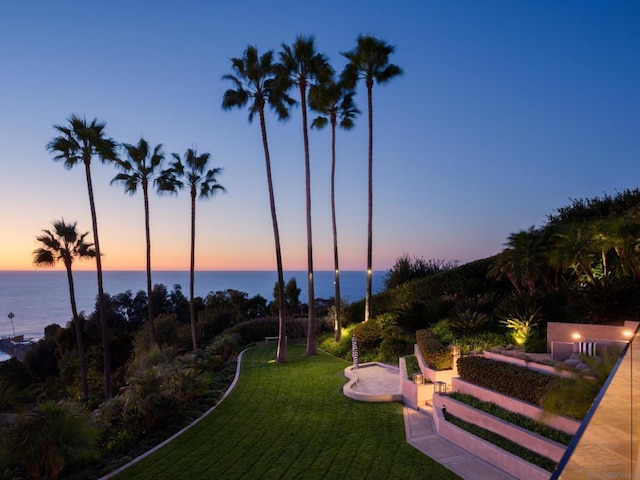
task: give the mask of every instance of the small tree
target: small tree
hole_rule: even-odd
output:
[[[285,311],[290,315],[296,312],[300,305],[299,296],[301,292],[301,289],[297,287],[297,283],[295,277],[292,278],[286,283],[283,296],[285,304]],[[279,308],[279,283],[275,282],[273,293],[274,297],[273,308],[277,311]]]

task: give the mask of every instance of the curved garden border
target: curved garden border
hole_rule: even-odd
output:
[[[99,480],[107,480],[112,478],[130,467],[158,450],[166,445],[198,423],[216,409],[235,387],[239,377],[242,356],[250,347],[242,351],[238,356],[235,375],[232,382],[218,402],[194,421],[173,435],[151,449],[135,458],[126,464],[107,474],[100,478]]]

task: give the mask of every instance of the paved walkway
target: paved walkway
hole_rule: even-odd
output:
[[[409,444],[466,480],[510,480],[515,478],[462,448],[439,436],[433,425],[431,414],[422,410],[418,411],[403,405],[403,410],[405,429],[405,436]]]
[[[466,480],[515,480],[515,478],[462,448],[439,436],[433,425],[430,407],[418,410],[403,405],[403,411],[406,441],[411,445]],[[346,368],[344,372],[345,376],[350,379],[342,390],[348,397],[363,401],[389,401],[398,400],[398,394],[402,398],[399,368],[382,364],[372,363],[361,365],[357,371],[357,385],[355,381],[355,373],[352,366]]]

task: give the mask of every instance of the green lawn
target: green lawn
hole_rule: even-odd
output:
[[[243,356],[240,379],[234,390],[217,409],[195,426],[159,451],[128,469],[116,478],[121,479],[306,479],[446,479],[459,477],[405,443],[401,403],[367,403],[353,401],[343,396],[342,387],[346,380],[342,374],[347,362],[322,353],[308,358],[302,345],[289,345],[289,364],[275,364],[275,345],[250,348]]]

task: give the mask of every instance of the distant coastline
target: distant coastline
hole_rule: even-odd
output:
[[[0,339],[22,334],[25,339],[41,339],[46,326],[52,324],[66,326],[71,318],[68,286],[65,272],[60,270],[38,270],[28,271],[0,271]],[[212,292],[234,289],[246,293],[250,298],[259,294],[270,302],[273,298],[273,291],[277,276],[276,271],[195,271],[195,295],[203,298]],[[115,295],[130,291],[134,294],[141,290],[146,290],[146,275],[144,271],[112,271],[104,271],[104,286],[106,294]],[[73,273],[79,311],[88,314],[94,312],[97,293],[96,272],[84,270]],[[365,271],[340,271],[341,298],[350,303],[362,300],[365,296],[366,276]],[[170,291],[179,284],[185,297],[189,294],[189,271],[153,271],[152,281],[154,285],[162,284]],[[329,299],[334,296],[334,271],[315,271],[314,280],[315,298]],[[307,304],[306,271],[284,271],[285,282],[294,277],[300,290],[300,301]],[[373,292],[378,293],[383,290],[386,271],[375,271],[373,275]],[[13,327],[7,317],[10,312],[14,313]]]
[[[20,361],[24,360],[27,353],[32,347],[35,343],[27,342],[18,342],[12,341],[12,338],[4,337],[0,339],[0,361],[4,361],[10,358],[14,357]]]

